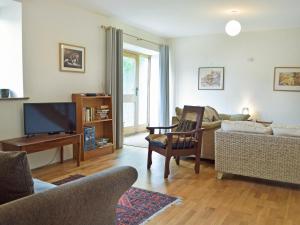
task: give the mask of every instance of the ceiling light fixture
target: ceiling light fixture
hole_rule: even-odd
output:
[[[225,27],[225,30],[228,35],[234,37],[232,36],[237,36],[241,31],[241,25],[239,21],[235,20],[231,20],[228,22],[227,23]],[[235,15],[233,14],[237,14],[240,12],[237,10],[233,10],[232,9],[231,14]]]

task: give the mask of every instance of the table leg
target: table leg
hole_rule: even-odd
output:
[[[60,155],[61,163],[65,162],[64,161],[64,149],[62,145],[60,148]]]
[[[80,158],[81,154],[81,143],[80,139],[82,138],[80,138],[78,143],[77,152],[77,166],[80,166],[81,156]]]

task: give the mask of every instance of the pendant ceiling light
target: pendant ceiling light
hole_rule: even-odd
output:
[[[241,25],[238,21],[234,20],[231,20],[226,24],[225,29],[226,33],[230,36],[236,36],[240,33],[241,29]]]
[[[230,36],[237,36],[241,31],[241,25],[239,21],[235,20],[231,20],[226,24],[225,29],[226,33]],[[237,10],[232,10],[231,13],[233,14],[237,14],[240,12]]]

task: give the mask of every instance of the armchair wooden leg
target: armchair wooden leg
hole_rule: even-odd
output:
[[[148,153],[147,167],[148,171],[151,167],[152,163],[152,151],[149,146]]]
[[[170,161],[170,157],[166,157],[165,161],[165,165],[164,178],[168,178],[168,176],[170,172],[169,165]]]
[[[176,160],[176,163],[179,167],[180,163],[180,156],[178,156],[174,159]]]

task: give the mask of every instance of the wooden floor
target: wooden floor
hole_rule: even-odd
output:
[[[136,168],[139,174],[138,181],[133,185],[137,187],[181,197],[183,201],[181,205],[175,205],[153,219],[148,225],[241,225],[300,225],[300,190],[299,186],[277,184],[259,180],[233,176],[217,181],[214,166],[211,162],[202,162],[200,174],[195,176],[193,168],[194,162],[192,159],[182,160],[179,168],[173,159],[171,165],[171,173],[169,179],[163,179],[164,162],[164,158],[154,153],[153,154],[153,164],[151,170],[147,172],[146,165],[147,150],[143,148],[126,147],[111,155],[83,162],[80,167],[76,167],[76,163],[71,161],[34,170],[33,176],[45,181],[52,182],[67,177],[72,174],[78,174],[89,175],[110,167],[122,165],[130,165]]]

